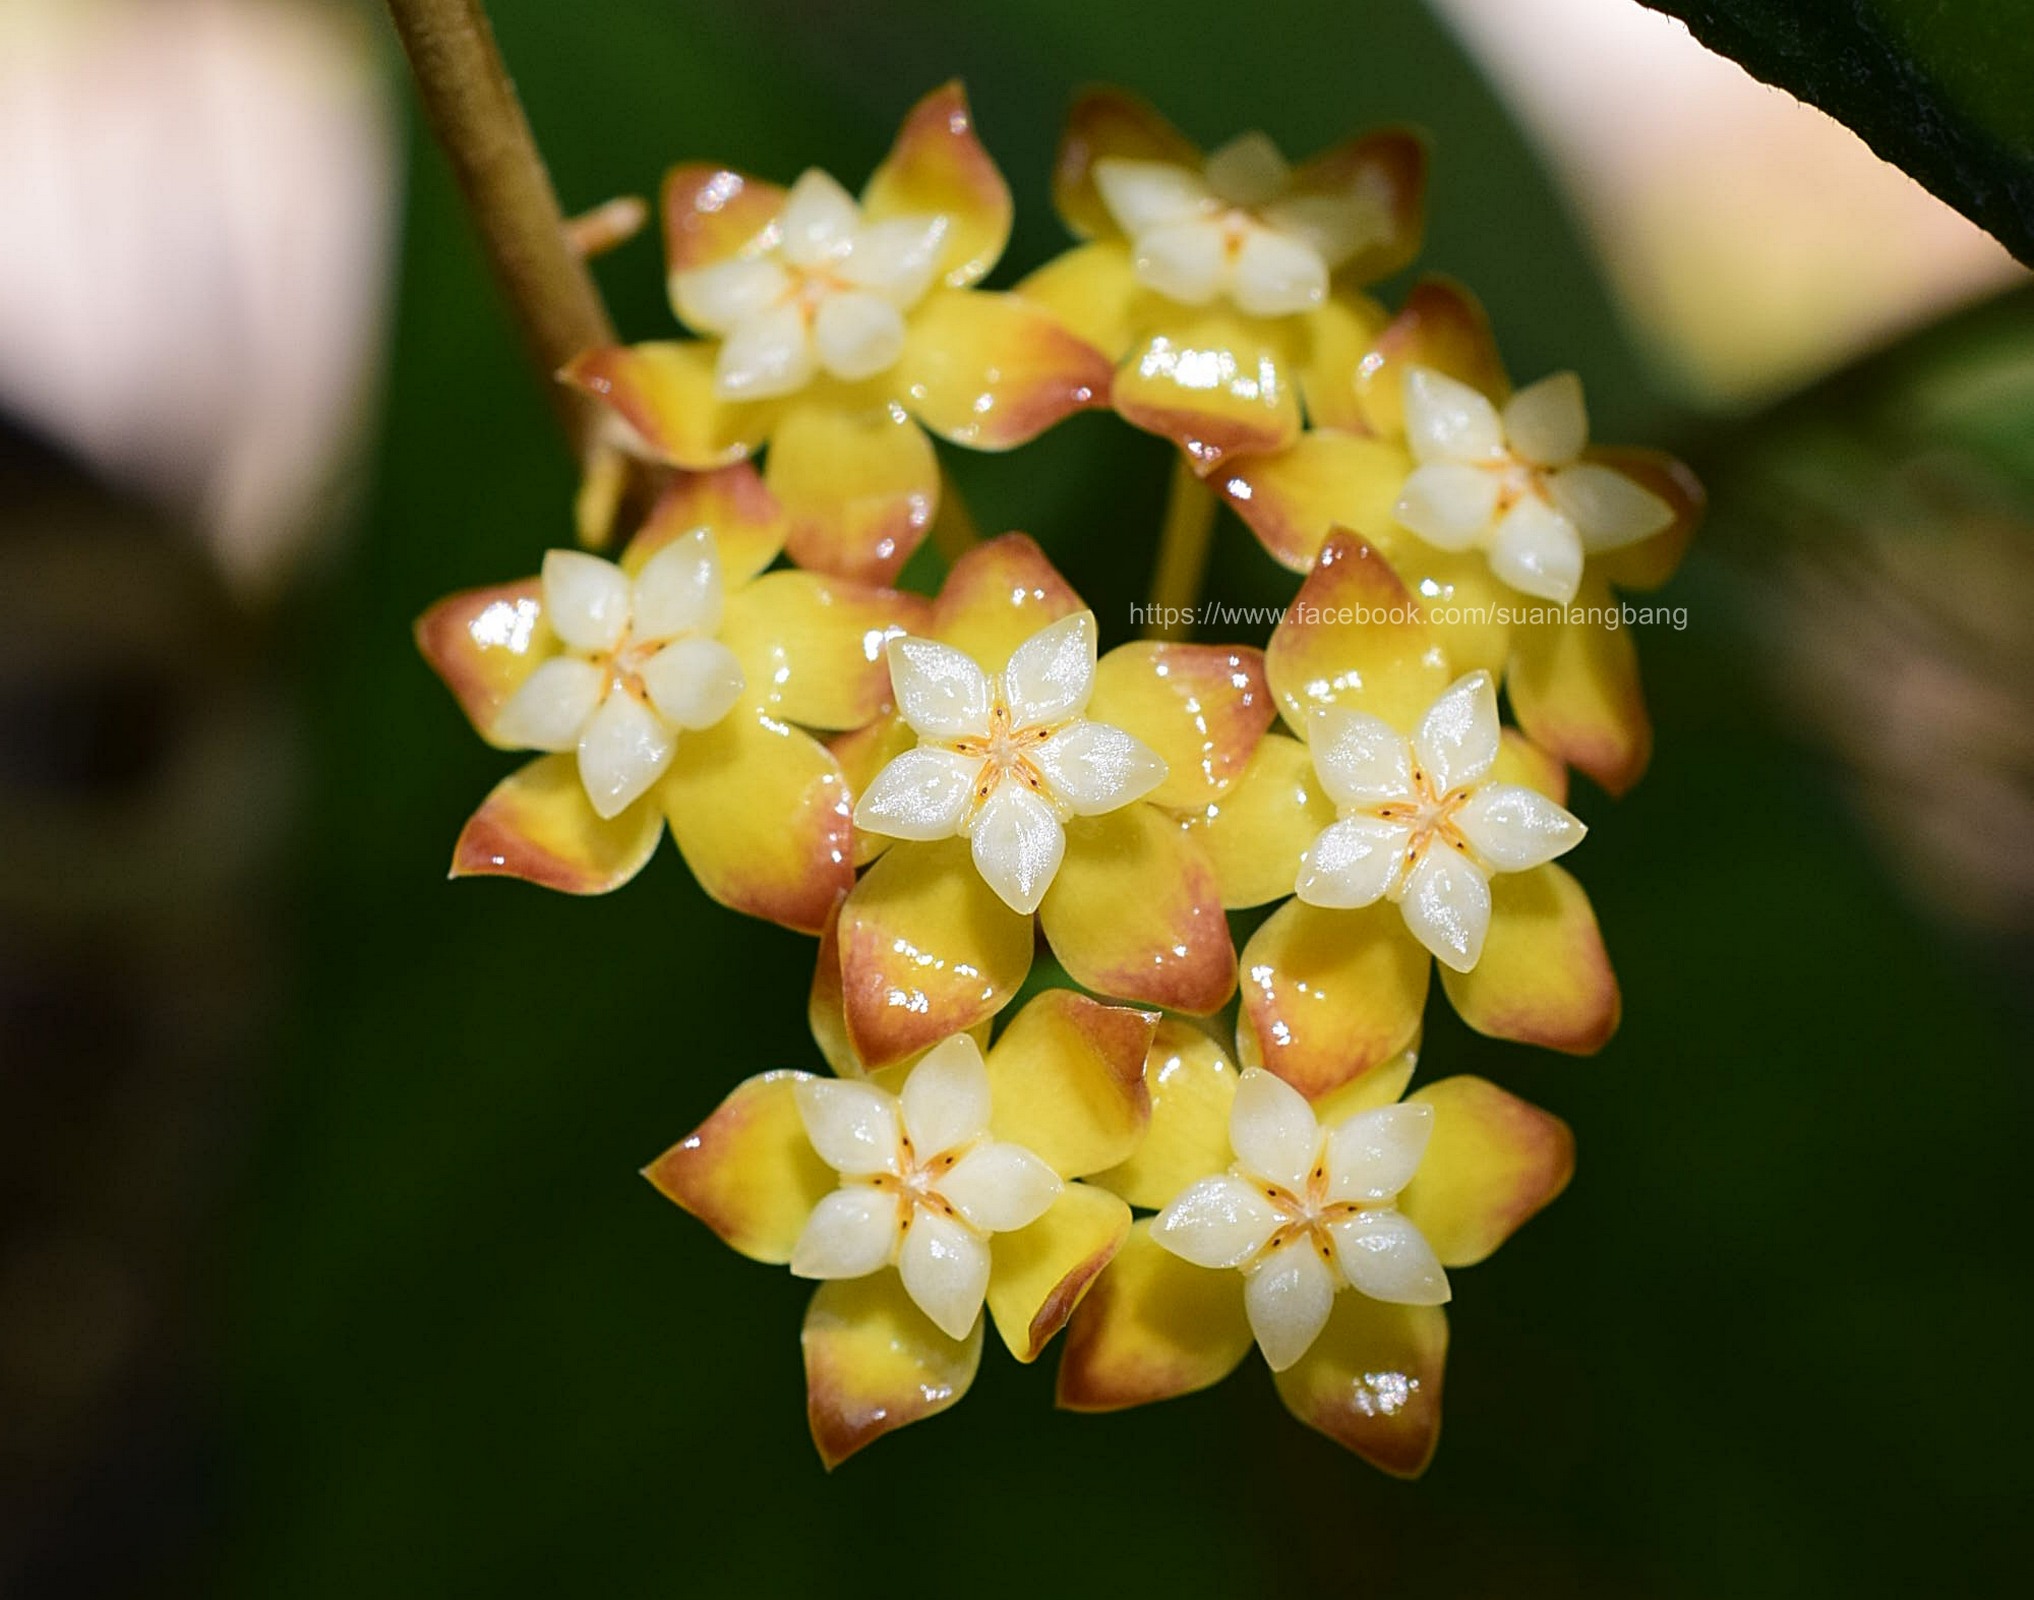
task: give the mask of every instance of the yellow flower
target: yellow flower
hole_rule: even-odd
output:
[[[1299,735],[1267,734],[1234,790],[1197,827],[1233,907],[1297,896],[1260,925],[1241,955],[1240,1056],[1318,1097],[1406,1050],[1418,1033],[1434,958],[1442,960],[1442,984],[1462,1019],[1482,1033],[1586,1055],[1606,1043],[1619,1021],[1619,991],[1585,892],[1553,859],[1580,840],[1582,827],[1566,810],[1562,767],[1499,722],[1488,674],[1456,675],[1416,604],[1379,556],[1349,534],[1331,537],[1266,650],[1266,676],[1287,725]]]
[[[1095,90],[1076,102],[1060,147],[1054,195],[1063,220],[1084,242],[1027,278],[1018,292],[1052,308],[1069,328],[1117,362],[1112,403],[1125,420],[1178,442],[1197,472],[1208,475],[1234,454],[1282,449],[1299,434],[1303,414],[1317,426],[1357,424],[1349,374],[1385,318],[1359,287],[1404,267],[1417,251],[1422,224],[1424,152],[1414,135],[1392,129],[1348,141],[1292,168],[1263,133],[1244,134],[1207,157],[1149,106],[1117,90]]]
[[[1519,725],[1535,741],[1617,794],[1641,777],[1652,747],[1634,647],[1612,587],[1644,591],[1663,585],[1678,564],[1702,512],[1702,489],[1684,465],[1654,450],[1590,447],[1579,379],[1560,373],[1512,394],[1482,310],[1464,290],[1442,281],[1422,283],[1352,369],[1358,421],[1308,432],[1285,451],[1232,462],[1217,485],[1275,559],[1305,572],[1335,526],[1358,532],[1435,612],[1433,625],[1457,665],[1500,672]]]
[[[1220,883],[1198,836],[1184,825],[1228,792],[1273,714],[1257,651],[1144,643],[1124,646],[1097,661],[1093,616],[1030,540],[1014,533],[978,546],[955,564],[918,639],[892,645],[892,680],[901,712],[835,744],[856,795],[858,855],[874,862],[856,884],[820,954],[813,1022],[834,1060],[886,1066],[992,1017],[1018,989],[1031,965],[1037,926],[1072,979],[1095,993],[1202,1014],[1220,1008],[1234,991],[1235,969]]]
[[[1280,1397],[1296,1417],[1392,1474],[1413,1477],[1425,1469],[1437,1441],[1447,1336],[1448,1270],[1477,1264],[1564,1188],[1573,1170],[1573,1138],[1563,1122],[1477,1077],[1444,1078],[1401,1102],[1413,1065],[1407,1055],[1315,1103],[1260,1069],[1237,1070],[1214,1041],[1182,1022],[1161,1023],[1145,1068],[1152,1104],[1149,1133],[1131,1161],[1094,1179],[1157,1216],[1140,1220],[1071,1322],[1058,1376],[1058,1404],[1080,1412],[1110,1411],[1191,1393],[1226,1378],[1256,1344],[1273,1370]]]
[[[646,1169],[656,1187],[745,1255],[821,1281],[806,1317],[803,1339],[812,1437],[829,1469],[888,1431],[944,1410],[967,1392],[981,1356],[983,1306],[1015,1359],[1033,1362],[1066,1321],[1130,1230],[1130,1208],[1113,1193],[1075,1180],[1132,1158],[1150,1116],[1143,1066],[1157,1019],[1146,1013],[1101,1005],[1069,990],[1048,990],[1018,1013],[986,1055],[967,1034],[946,1038],[916,1060],[860,1080],[824,1079],[797,1072],[771,1072],[742,1083],[701,1127]]]
[[[918,597],[797,570],[763,571],[783,548],[787,518],[750,466],[675,478],[617,565],[577,551],[552,551],[539,578],[451,595],[418,620],[417,643],[484,738],[499,747],[547,752],[502,782],[467,824],[455,849],[452,875],[506,874],[575,894],[604,893],[630,880],[651,855],[667,823],[701,885],[725,905],[816,933],[852,880],[850,798],[838,760],[808,731],[859,728],[888,708],[884,642],[921,626],[928,604]]]
[[[821,170],[811,168],[788,189],[712,164],[679,165],[666,176],[662,205],[673,310],[699,339],[592,350],[569,364],[564,378],[612,408],[647,452],[688,469],[711,469],[766,447],[765,479],[789,516],[788,549],[797,564],[873,582],[892,578],[927,532],[939,501],[940,473],[926,429],[971,449],[1004,450],[1026,442],[1074,410],[1107,403],[1108,363],[1037,308],[1006,294],[969,290],[998,261],[1008,237],[1012,204],[1003,177],[976,137],[962,87],[951,82],[918,102],[858,202]]]

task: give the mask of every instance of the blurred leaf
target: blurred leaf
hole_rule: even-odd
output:
[[[1642,0],[1647,6],[1681,19],[1700,41],[1761,79],[1814,104],[1858,133],[1872,149],[1993,234],[2022,261],[2034,261],[2034,33],[2024,0],[1757,0]]]

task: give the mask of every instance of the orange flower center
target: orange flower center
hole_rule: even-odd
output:
[[[1443,794],[1423,768],[1415,765],[1412,775],[1415,794],[1411,800],[1380,803],[1370,813],[1381,820],[1406,824],[1413,830],[1407,842],[1404,862],[1406,873],[1416,866],[1430,847],[1438,843],[1467,856],[1471,851],[1454,818],[1469,798],[1472,790],[1461,787]]]
[[[1252,1259],[1261,1260],[1290,1245],[1307,1242],[1331,1268],[1335,1265],[1334,1242],[1328,1225],[1352,1218],[1366,1208],[1354,1201],[1330,1201],[1326,1194],[1328,1177],[1324,1162],[1317,1160],[1309,1175],[1304,1193],[1297,1193],[1268,1180],[1255,1179],[1256,1186],[1284,1219]]]
[[[965,736],[950,741],[947,747],[963,757],[981,762],[976,778],[972,809],[978,811],[1007,776],[1041,794],[1047,793],[1044,776],[1029,756],[1058,730],[1047,725],[1017,726],[1007,706],[999,698],[991,711],[988,732],[981,736]]]

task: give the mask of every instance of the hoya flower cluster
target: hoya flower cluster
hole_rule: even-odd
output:
[[[659,493],[618,556],[554,549],[536,577],[450,596],[419,621],[418,642],[485,740],[532,755],[485,799],[457,840],[453,868],[589,895],[621,888],[669,832],[704,889],[727,906],[817,937],[808,1008],[820,1070],[750,1076],[646,1175],[740,1252],[815,1283],[803,1335],[810,1428],[827,1465],[966,1394],[990,1325],[1020,1363],[1059,1345],[1058,1401],[1077,1412],[1133,1407],[1210,1386],[1258,1350],[1292,1414],[1392,1473],[1420,1472],[1437,1439],[1449,1301],[1458,1278],[1563,1189],[1574,1157],[1566,1125],[1479,1077],[1411,1085],[1432,975],[1467,1025],[1488,1037],[1586,1055],[1615,1032],[1620,993],[1586,893],[1564,864],[1586,835],[1566,801],[1571,766],[1616,795],[1640,777],[1651,745],[1631,641],[1589,603],[1670,576],[1701,509],[1694,479],[1664,455],[1592,445],[1580,380],[1558,373],[1513,392],[1477,303],[1453,284],[1420,282],[1394,314],[1362,292],[1418,253],[1423,147],[1407,132],[1371,133],[1296,164],[1256,132],[1205,155],[1142,103],[1104,90],[1074,107],[1053,179],[1060,216],[1080,242],[1005,293],[982,288],[1010,233],[1010,194],[953,84],[921,100],[859,198],[816,167],[783,187],[710,163],[674,168],[663,192],[671,303],[687,337],[583,352],[564,377],[604,404]],[[1005,451],[1092,407],[1173,441],[1185,466],[1177,492],[1221,497],[1277,560],[1305,577],[1268,646],[1102,641],[1105,627],[1033,541],[1015,532],[950,551],[936,594],[893,586],[948,494],[933,444]],[[1064,975],[1016,1005],[1041,949]],[[1229,917],[1267,907],[1239,952]]]

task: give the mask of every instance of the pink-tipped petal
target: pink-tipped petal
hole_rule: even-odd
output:
[[[503,780],[468,821],[455,846],[451,877],[510,876],[574,896],[604,894],[627,883],[649,860],[663,831],[663,819],[652,800],[638,800],[610,820],[602,820],[587,797],[573,755],[543,755]]]

